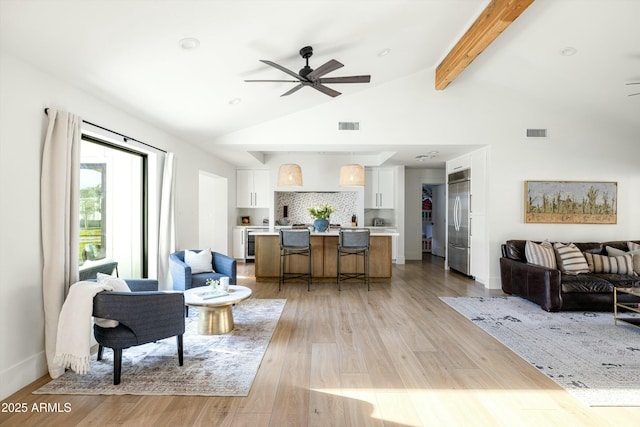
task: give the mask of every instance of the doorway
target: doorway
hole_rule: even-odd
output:
[[[228,244],[229,240],[228,231],[228,182],[227,178],[206,172],[200,170],[199,175],[199,248],[211,248],[212,251],[221,253],[228,254]]]
[[[445,213],[446,199],[445,186],[442,184],[422,184],[422,198],[421,202],[422,216],[422,225],[421,229],[422,239],[422,251],[423,255],[430,254],[440,257],[445,257]]]

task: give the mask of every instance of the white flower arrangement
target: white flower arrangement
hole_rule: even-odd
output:
[[[206,280],[206,284],[213,290],[211,291],[216,291],[220,290],[220,281],[216,279],[211,279],[211,278]]]

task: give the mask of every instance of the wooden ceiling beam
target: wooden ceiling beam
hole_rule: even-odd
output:
[[[438,66],[436,70],[435,85],[436,90],[443,90],[487,47],[520,15],[532,4],[535,0],[492,0],[480,15]]]

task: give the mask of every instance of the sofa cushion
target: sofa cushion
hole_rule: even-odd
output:
[[[571,274],[589,273],[589,268],[587,262],[583,253],[579,250],[575,244],[571,243],[567,244],[559,243],[554,243],[554,248],[556,255],[558,267],[563,273]]]
[[[584,255],[589,267],[589,271],[595,273],[613,273],[625,275],[635,275],[633,268],[633,260],[632,255],[628,254],[617,256],[609,256],[597,255],[589,253],[585,253]]]
[[[640,250],[640,244],[629,241],[627,244],[630,251]]]
[[[606,255],[605,249],[603,244],[598,242],[589,242],[585,243],[574,243],[579,250],[584,253],[590,253],[595,254]]]
[[[510,259],[519,261],[526,262],[525,248],[526,240],[508,240],[506,243],[506,256]]]
[[[613,293],[613,284],[602,277],[592,274],[581,274],[577,275],[573,274],[561,274],[561,285],[563,293],[573,293],[577,292],[582,293]]]
[[[527,241],[525,245],[525,250],[526,262],[557,270],[557,266],[554,249],[550,242],[543,242],[539,244],[529,241]]]
[[[605,280],[611,283],[613,286],[618,287],[626,288],[631,287],[640,287],[640,277],[638,276],[625,275],[608,273],[594,273],[587,276]]]

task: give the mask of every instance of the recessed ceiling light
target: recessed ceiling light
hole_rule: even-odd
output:
[[[378,53],[379,58],[380,57],[383,57],[388,55],[391,51],[391,49],[390,48],[386,48],[382,50]]]
[[[231,105],[236,105],[240,103],[241,101],[241,99],[239,98],[235,98],[231,99],[228,103]]]
[[[199,40],[195,38],[184,38],[179,41],[179,46],[184,50],[194,50],[198,48],[200,44]]]
[[[560,53],[563,56],[572,56],[576,54],[577,53],[577,49],[569,46],[570,47],[566,47],[561,50]]]

